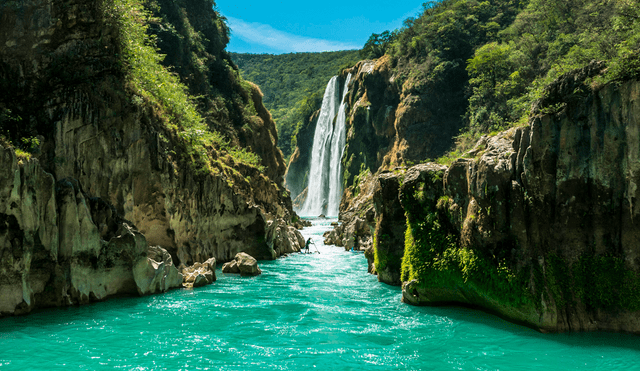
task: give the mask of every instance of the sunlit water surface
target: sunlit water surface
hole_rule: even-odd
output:
[[[365,257],[360,253],[344,252],[343,248],[322,245],[322,233],[330,228],[331,219],[323,219],[303,231],[304,237],[313,237],[320,254],[295,254],[283,259],[260,262],[263,275],[246,279],[217,272],[218,281],[209,286],[192,290],[177,290],[164,294],[139,298],[122,298],[80,307],[42,311],[30,316],[0,319],[0,369],[15,370],[298,370],[304,369],[339,370],[625,370],[640,369],[640,336],[596,333],[543,335],[478,311],[456,308],[413,307],[400,302],[401,289],[378,283],[375,276],[367,274]]]

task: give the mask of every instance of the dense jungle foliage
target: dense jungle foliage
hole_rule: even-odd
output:
[[[246,54],[230,53],[232,59],[240,69],[242,77],[259,85],[264,94],[263,102],[275,119],[279,135],[278,144],[287,160],[296,146],[295,135],[305,118],[309,117],[315,110],[319,109],[325,87],[330,78],[339,73],[341,69],[353,66],[360,58],[358,50],[347,51],[312,53],[294,53],[278,55],[264,54]]]
[[[420,17],[407,19],[402,29],[373,35],[363,49],[363,56],[374,57],[385,54],[391,56],[395,69],[401,78],[398,82],[405,93],[438,95],[447,94],[455,100],[450,107],[460,114],[462,131],[458,141],[458,148],[450,156],[457,157],[481,135],[506,129],[512,126],[526,124],[533,103],[544,95],[545,87],[564,73],[586,66],[592,61],[604,61],[608,68],[602,76],[586,82],[585,88],[596,88],[607,82],[640,76],[640,8],[635,0],[569,0],[563,1],[541,0],[443,0],[424,3],[424,12]]]

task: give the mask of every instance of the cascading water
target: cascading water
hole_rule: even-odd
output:
[[[348,85],[351,78],[351,74],[349,74],[346,79],[341,97],[341,101],[332,138],[331,151],[331,163],[329,182],[329,192],[328,215],[334,216],[338,216],[340,203],[342,192],[342,165],[341,160],[343,155],[346,142],[346,103],[344,100],[348,91]]]
[[[324,94],[320,114],[317,121],[312,148],[310,168],[308,175],[308,185],[307,196],[302,208],[297,212],[302,215],[315,216],[322,214],[337,216],[342,191],[341,186],[341,159],[345,145],[346,113],[345,103],[342,101],[348,90],[348,86],[351,76],[350,73],[345,82],[343,93],[340,95],[338,76],[334,76],[329,82]]]

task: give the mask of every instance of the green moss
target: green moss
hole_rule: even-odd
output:
[[[437,203],[441,207],[450,201],[446,196],[440,197],[436,201],[428,198],[424,183],[418,183],[410,194],[413,196],[402,200],[408,227],[405,233],[405,248],[401,269],[401,281],[417,280],[419,286],[426,288],[450,288],[471,286],[492,299],[510,306],[530,305],[534,300],[527,286],[528,282],[527,270],[521,270],[519,274],[509,267],[506,261],[487,256],[477,250],[460,246],[455,237],[455,231],[449,231],[446,225],[447,221],[446,212],[438,212]],[[440,174],[435,174],[430,178],[431,182],[437,182]]]
[[[574,304],[572,294],[572,279],[569,274],[570,271],[568,266],[564,260],[555,254],[552,254],[546,257],[546,277],[547,286],[558,308],[564,308],[569,303]],[[580,288],[575,291],[582,291]]]
[[[586,253],[573,266],[571,271],[574,277],[574,287],[578,288],[576,295],[590,308],[610,308],[617,307],[632,310],[640,310],[640,275],[636,272],[626,268],[623,258],[611,255],[594,255]]]
[[[401,259],[394,255],[387,252],[385,248],[380,248],[380,244],[384,246],[388,245],[390,241],[390,235],[383,234],[378,237],[374,234],[374,260],[375,266],[377,271],[388,269],[392,271],[400,271],[401,265]]]
[[[367,177],[371,175],[371,171],[367,168],[364,162],[363,161],[360,165],[360,170],[359,174],[354,177],[353,188],[353,196],[356,197],[359,195],[360,189],[361,184],[364,182]]]
[[[553,297],[558,308],[572,307],[576,306],[576,301],[584,303],[588,308],[599,308],[608,309],[615,308],[631,310],[640,310],[640,275],[636,272],[625,267],[624,259],[611,255],[594,255],[590,252],[584,254],[575,262],[569,263],[564,259],[555,254],[551,254],[546,257],[545,270],[545,278],[548,289]]]

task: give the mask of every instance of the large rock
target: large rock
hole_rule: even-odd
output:
[[[245,253],[238,253],[233,260],[229,262],[224,264],[222,269],[223,273],[238,273],[243,276],[253,276],[260,275],[262,272],[258,266],[256,259],[249,255]]]
[[[242,276],[253,276],[260,275],[262,272],[258,266],[256,259],[249,255],[245,253],[240,253],[236,255],[235,259],[237,262],[238,268]]]
[[[196,263],[191,266],[183,268],[181,272],[184,278],[183,287],[188,288],[199,287],[213,283],[216,279],[215,271],[216,265],[216,261],[214,257],[202,263]]]
[[[240,272],[238,265],[238,263],[235,259],[222,265],[222,272],[225,273],[235,274],[239,274]]]
[[[267,243],[273,251],[273,258],[286,254],[297,252],[300,252],[305,243],[304,236],[293,226],[288,225],[282,220],[268,222],[267,225],[266,235]]]
[[[183,277],[175,266],[169,253],[164,249],[158,246],[152,246],[147,249],[148,257],[139,260],[135,266],[133,273],[137,288],[140,295],[150,294],[160,292],[164,292],[170,289],[180,287],[183,283]]]

